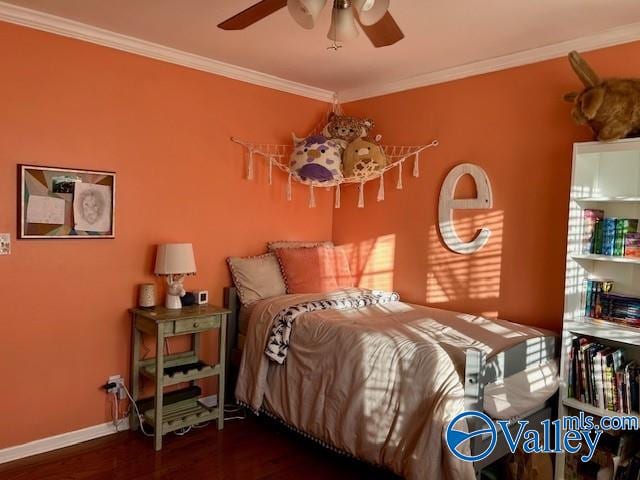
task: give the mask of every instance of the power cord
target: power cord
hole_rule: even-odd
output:
[[[139,422],[140,428],[143,434],[148,437],[153,437],[153,434],[146,432],[144,428],[144,417],[140,413],[137,404],[126,387],[123,383],[118,386],[123,389],[130,401],[130,408],[133,407]],[[114,395],[117,402],[117,391]]]
[[[119,429],[125,418],[129,416],[132,406],[137,416],[141,431],[146,437],[152,437],[154,435],[144,430],[144,417],[140,412],[136,403],[126,386],[122,383],[109,383],[104,385],[104,389],[118,388],[122,388],[126,394],[130,402],[129,408],[120,419],[120,407],[118,395],[118,391],[111,392],[113,396],[113,425],[118,433]],[[239,420],[244,420],[247,418],[242,407],[227,404],[223,406],[224,421]],[[206,422],[191,426],[175,431],[174,434],[178,436],[184,436],[193,429],[199,429],[208,426],[211,422]]]
[[[227,404],[223,407],[224,421],[239,420],[244,420],[247,418],[244,409],[241,407]],[[231,414],[231,416],[227,416],[226,413]]]

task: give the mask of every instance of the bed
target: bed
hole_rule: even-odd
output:
[[[248,309],[239,305],[234,287],[225,290],[225,304],[233,312],[228,324],[229,392],[235,392],[235,400],[256,413],[264,413],[332,449],[387,468],[408,479],[437,478],[475,478],[484,467],[509,452],[501,434],[490,456],[474,463],[463,462],[453,456],[444,443],[443,433],[447,423],[457,414],[466,410],[485,411],[495,418],[528,419],[532,428],[541,428],[540,422],[554,415],[552,395],[557,387],[557,338],[554,333],[509,322],[403,303],[394,299],[355,308],[330,307],[301,312],[291,324],[290,338],[286,336],[285,357],[281,364],[264,354],[274,340],[274,322],[282,321],[282,312],[293,306],[358,298],[371,292],[358,289],[349,289],[327,294],[284,295],[259,301]],[[469,444],[470,454],[485,451],[490,437],[474,436]],[[467,427],[476,430],[472,420]]]

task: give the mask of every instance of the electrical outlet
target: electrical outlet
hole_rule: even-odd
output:
[[[124,384],[124,381],[121,375],[113,375],[109,377],[108,378],[107,383],[115,383],[116,385],[115,387],[107,389],[107,393],[118,393],[120,396],[124,393],[119,391],[123,390],[122,389],[122,385]]]
[[[11,252],[11,237],[9,233],[0,233],[0,255],[9,255]]]

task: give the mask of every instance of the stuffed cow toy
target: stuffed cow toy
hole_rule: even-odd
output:
[[[354,177],[363,180],[376,175],[381,170],[385,168],[388,162],[386,156],[382,147],[374,141],[367,138],[357,138],[349,144],[343,156],[343,168],[345,177],[349,178]]]
[[[315,135],[302,139],[300,139],[293,135],[294,149],[290,159],[290,170],[303,181],[324,182],[340,181],[343,178],[341,168],[343,148],[337,142],[328,139],[321,135]]]

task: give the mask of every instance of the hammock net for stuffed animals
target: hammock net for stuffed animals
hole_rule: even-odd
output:
[[[384,177],[390,170],[397,169],[396,188],[403,189],[403,168],[406,160],[413,159],[412,171],[415,178],[420,176],[420,156],[422,152],[439,144],[436,139],[429,144],[409,146],[398,146],[382,145],[383,150],[387,159],[387,163],[385,167],[369,172],[365,176],[361,175],[340,178],[339,180],[319,181],[299,178],[289,167],[289,159],[294,149],[294,144],[280,144],[256,143],[232,137],[232,141],[243,146],[248,153],[246,178],[250,180],[254,179],[254,170],[256,158],[268,163],[268,183],[272,185],[274,168],[288,175],[286,194],[288,200],[292,200],[292,180],[309,186],[309,207],[314,208],[316,205],[314,189],[319,187],[330,188],[335,188],[335,208],[340,208],[341,200],[341,185],[348,184],[357,184],[359,189],[358,208],[364,208],[364,184],[376,179],[380,182],[376,201],[384,201]],[[315,134],[319,133],[322,127],[316,127],[311,133]],[[334,105],[334,111],[339,111],[339,106]]]

